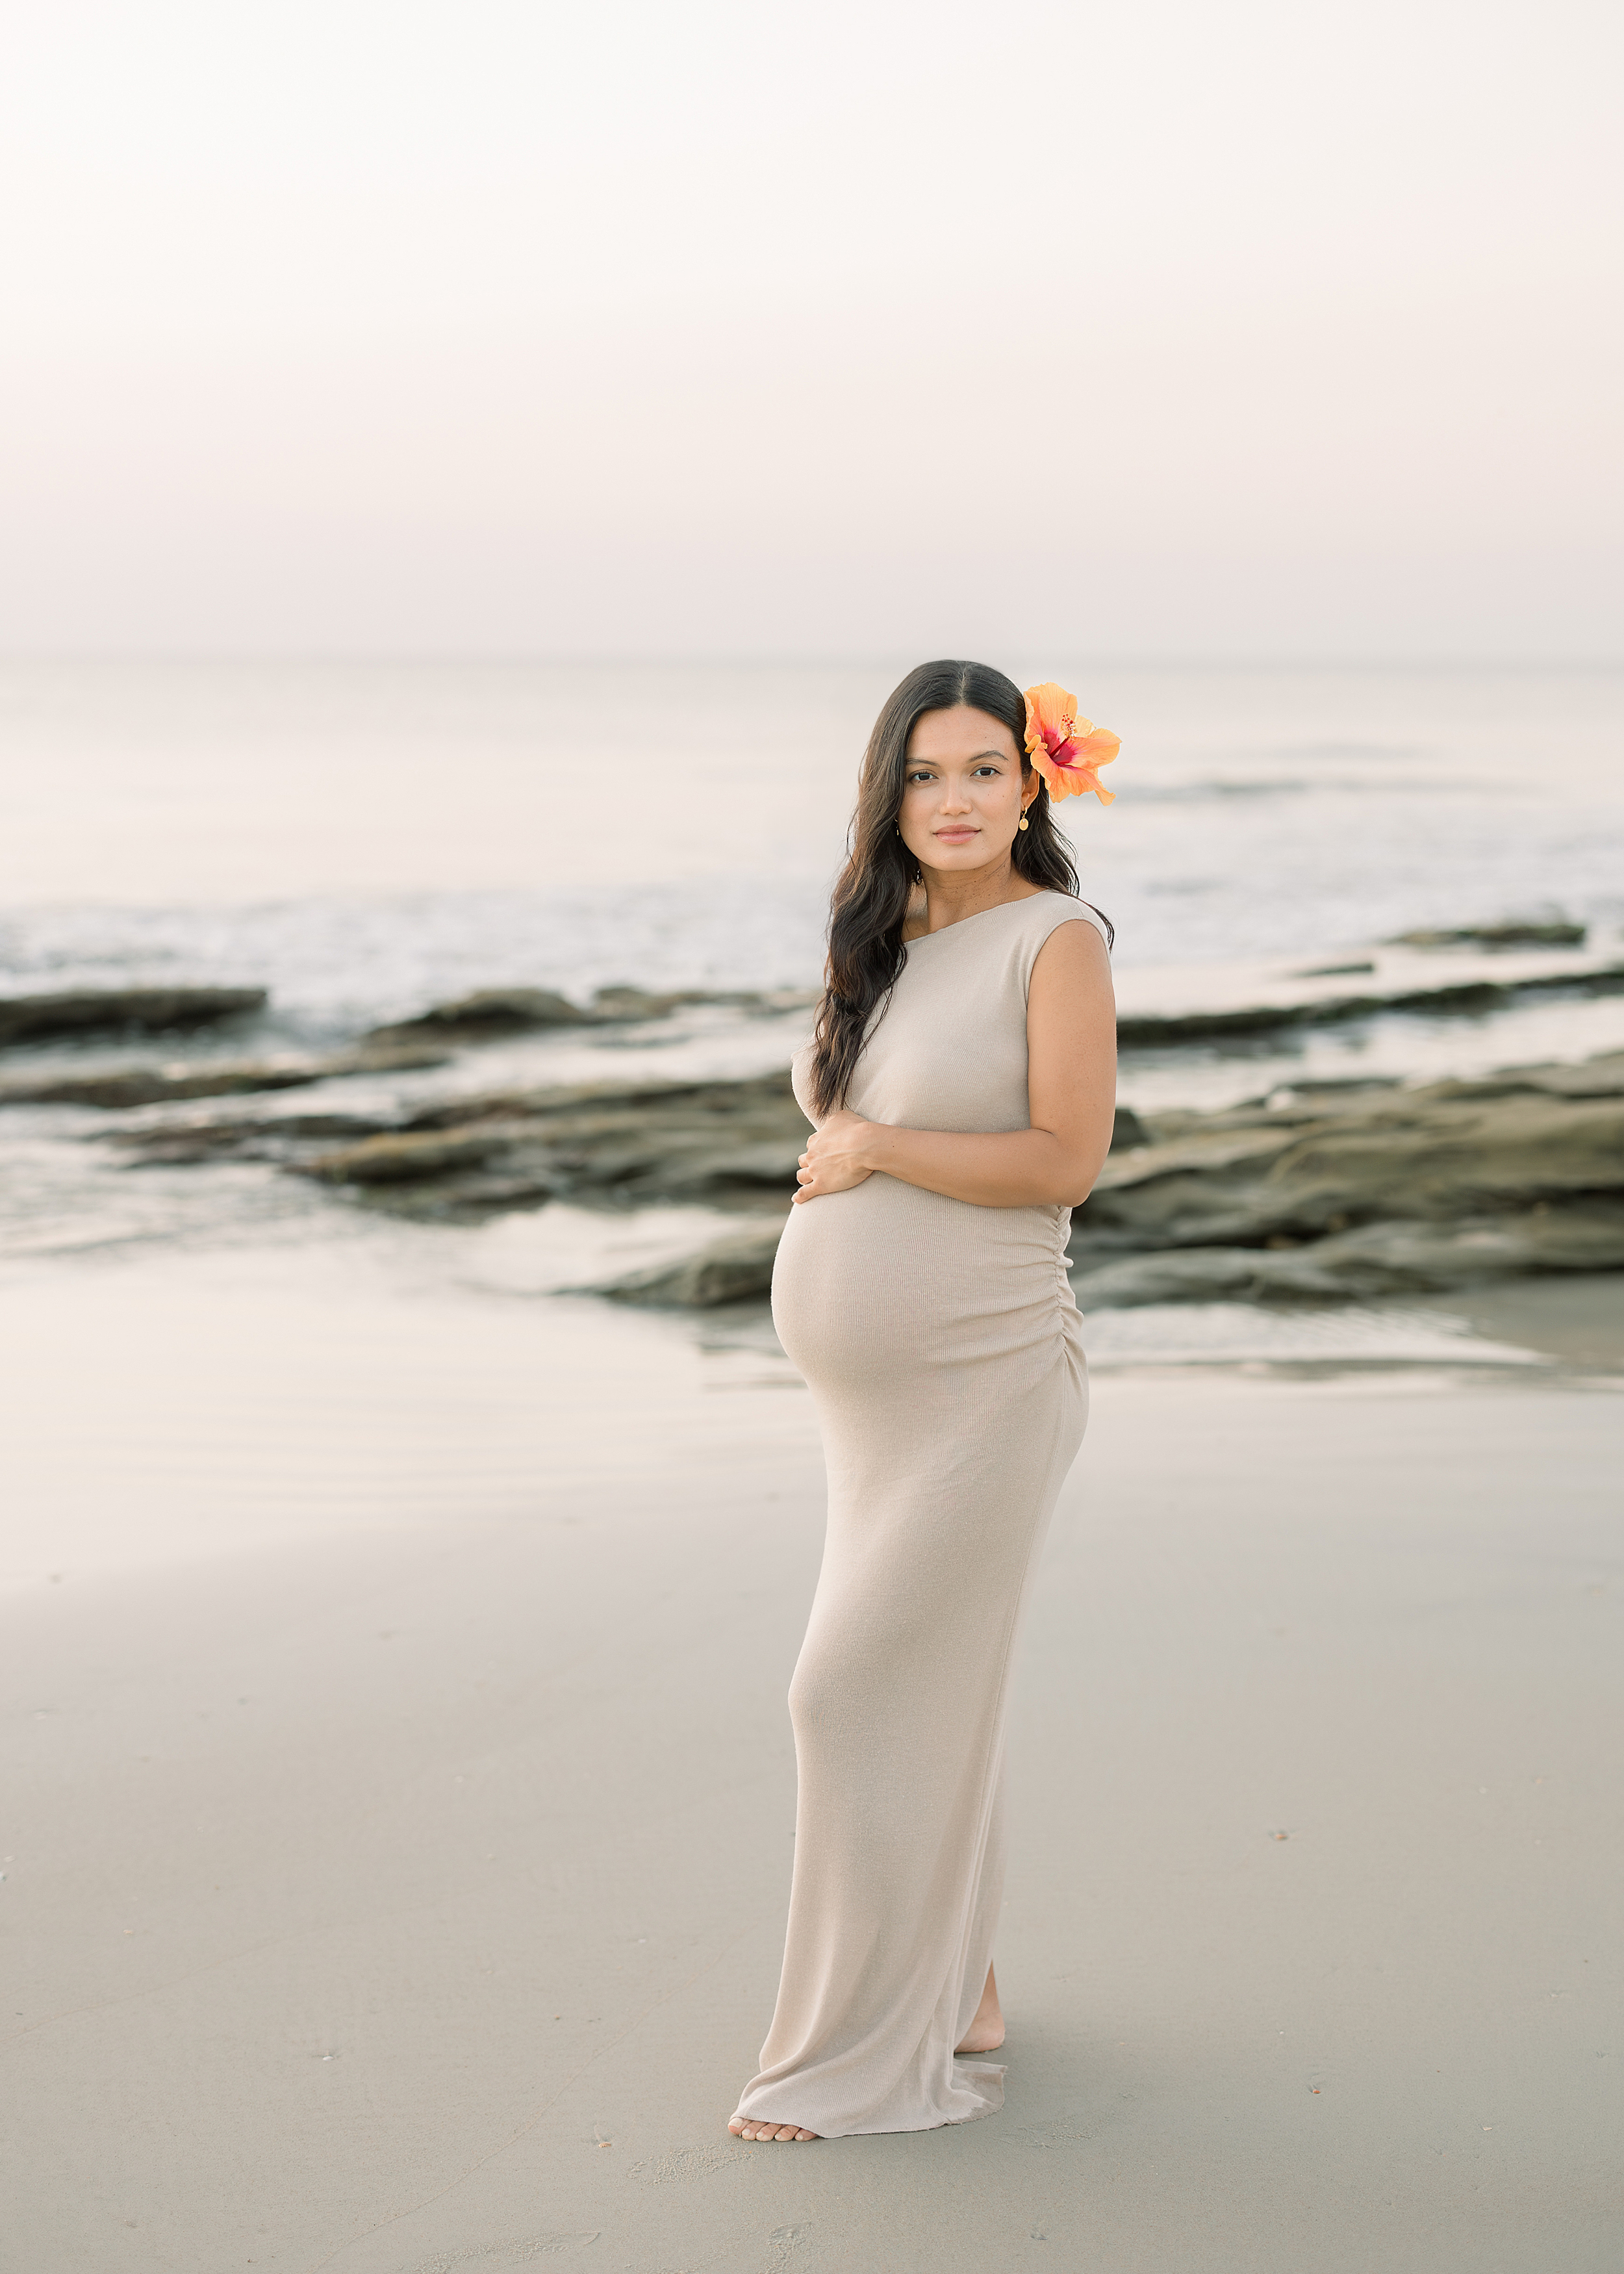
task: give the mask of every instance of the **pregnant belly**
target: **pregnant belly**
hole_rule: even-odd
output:
[[[773,1279],[773,1314],[781,1344],[816,1394],[871,1396],[889,1384],[905,1393],[909,1382],[946,1368],[1005,1366],[1018,1375],[1052,1364],[1061,1344],[1078,1336],[1078,1317],[1063,1263],[1068,1211],[1049,1208],[989,1209],[945,1198],[876,1174],[851,1190],[793,1208],[779,1246]]]

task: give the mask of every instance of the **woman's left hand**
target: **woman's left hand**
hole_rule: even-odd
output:
[[[850,1110],[843,1109],[832,1114],[811,1136],[806,1151],[800,1157],[796,1205],[823,1195],[847,1190],[867,1179],[875,1171],[863,1157],[864,1142],[871,1136],[875,1126]]]

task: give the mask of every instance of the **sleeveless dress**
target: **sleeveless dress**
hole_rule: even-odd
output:
[[[829,1478],[828,1528],[820,1578],[789,1696],[799,1773],[796,1846],[785,1962],[774,2020],[738,2114],[833,2136],[929,2128],[981,2117],[1003,2105],[1003,2065],[955,2053],[981,2000],[1003,1898],[1002,1763],[1006,1690],[1028,1577],[1086,1420],[1086,1378],[1079,1315],[1067,1276],[1068,1208],[970,1205],[876,1173],[854,1188],[793,1208],[778,1248],[772,1288],[775,1327],[816,1401]],[[1046,892],[987,910],[912,942],[891,996],[870,1028],[848,1101],[867,1119],[926,1131],[1003,1133],[1029,1128],[1026,1001],[1036,955],[1060,924],[1101,920],[1079,900]],[[796,1095],[808,1116],[809,1045],[793,1065]]]

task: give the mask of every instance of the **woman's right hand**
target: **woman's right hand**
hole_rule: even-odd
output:
[[[865,1157],[865,1148],[877,1127],[847,1108],[834,1113],[812,1134],[806,1151],[800,1156],[796,1204],[853,1187],[875,1172],[872,1163]]]

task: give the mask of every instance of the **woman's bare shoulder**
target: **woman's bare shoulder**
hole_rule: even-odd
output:
[[[1029,994],[1047,996],[1056,991],[1079,996],[1089,994],[1102,987],[1108,994],[1112,991],[1111,964],[1106,939],[1093,914],[1079,903],[1072,903],[1037,946],[1030,968]]]

